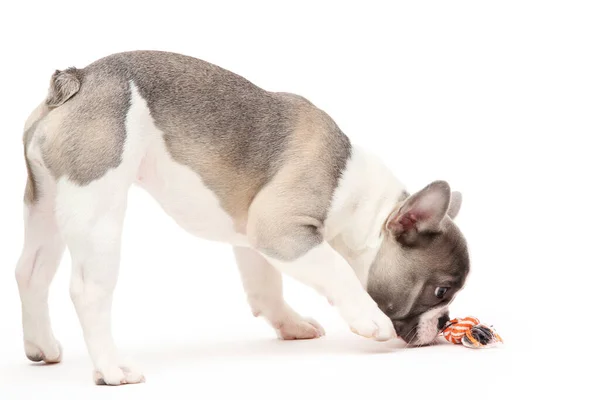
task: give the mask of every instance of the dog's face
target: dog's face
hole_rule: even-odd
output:
[[[463,286],[469,270],[469,259],[466,242],[453,220],[460,208],[461,196],[458,192],[451,193],[450,188],[446,182],[436,181],[403,201],[389,217],[385,225],[383,242],[369,272],[367,290],[383,312],[391,318],[394,324],[397,334],[408,343],[417,345],[431,343],[436,337],[439,331],[448,319],[448,305]]]

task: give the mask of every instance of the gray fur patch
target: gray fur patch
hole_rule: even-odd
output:
[[[78,184],[84,185],[103,176],[107,171],[120,165],[124,142],[126,135],[125,120],[130,98],[129,85],[127,78],[117,70],[107,69],[103,64],[92,64],[82,70],[77,70],[76,74],[81,83],[77,96],[71,97],[70,100],[51,110],[46,119],[51,127],[44,127],[52,131],[43,137],[40,145],[44,162],[55,178],[65,175]]]
[[[261,204],[254,207],[254,224],[263,224],[256,238],[268,248],[277,247],[286,258],[301,253],[322,240],[319,230],[325,218],[333,193],[350,154],[350,142],[328,115],[300,96],[265,91],[240,76],[204,61],[173,53],[150,51],[137,51],[115,54],[99,60],[80,70],[72,69],[59,74],[55,80],[68,74],[67,84],[75,76],[80,83],[78,94],[51,111],[52,132],[41,144],[44,161],[56,178],[65,175],[82,186],[103,176],[107,170],[120,164],[126,132],[125,122],[130,96],[128,83],[132,80],[147,103],[156,126],[163,132],[166,146],[174,160],[191,168],[217,196],[224,210],[232,216],[239,231],[247,231],[249,211],[258,194],[263,192]],[[297,238],[289,243],[301,250],[281,249],[281,245],[273,243],[274,237],[285,233]],[[59,92],[51,104],[57,104],[67,98],[62,79],[51,91]],[[302,223],[290,220],[290,210]],[[306,239],[298,239],[298,232],[307,232]]]

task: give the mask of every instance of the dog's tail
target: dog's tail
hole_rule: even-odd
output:
[[[57,70],[55,72],[51,78],[49,91],[45,103],[50,108],[55,108],[61,105],[67,101],[79,91],[81,84],[80,71],[73,67],[71,67],[63,71]]]

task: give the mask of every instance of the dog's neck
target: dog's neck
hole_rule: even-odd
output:
[[[361,148],[354,146],[352,152],[334,195],[327,220],[325,222],[325,237],[332,247],[346,259],[355,271],[362,284],[366,287],[369,269],[379,250],[383,237],[383,231],[386,220],[402,199],[408,196],[403,184],[399,182],[388,168],[384,165],[380,159]]]

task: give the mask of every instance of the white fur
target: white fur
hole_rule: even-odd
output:
[[[348,161],[345,171],[334,194],[324,231],[325,238],[343,255],[353,268],[362,284],[366,285],[369,270],[381,244],[383,227],[387,218],[396,206],[406,188],[377,157],[363,149],[355,146],[351,157]]]
[[[23,326],[25,350],[28,357],[33,360],[43,360],[47,362],[59,362],[62,356],[60,345],[56,340],[52,331],[49,314],[48,303],[48,290],[61,259],[65,246],[63,239],[59,233],[54,214],[54,196],[55,190],[53,179],[36,164],[31,166],[36,170],[39,184],[43,184],[45,188],[45,198],[31,207],[25,205],[24,210],[25,231],[24,246],[16,270],[16,277],[22,304],[22,322]]]
[[[417,328],[417,340],[410,344],[418,345],[431,344],[439,334],[438,326],[437,326],[439,318],[448,311],[448,305],[443,305],[445,306],[434,308],[424,313],[420,316]]]
[[[48,303],[48,290],[61,259],[65,246],[57,225],[54,212],[56,187],[54,179],[43,165],[37,140],[32,140],[27,150],[32,170],[35,174],[37,184],[44,188],[43,198],[32,206],[24,205],[24,245],[15,273],[22,304],[22,319],[25,351],[28,358],[48,362],[57,362],[61,360],[61,348],[52,331],[49,314]],[[45,110],[45,104],[40,104],[32,113],[25,124],[25,129],[29,129]]]

